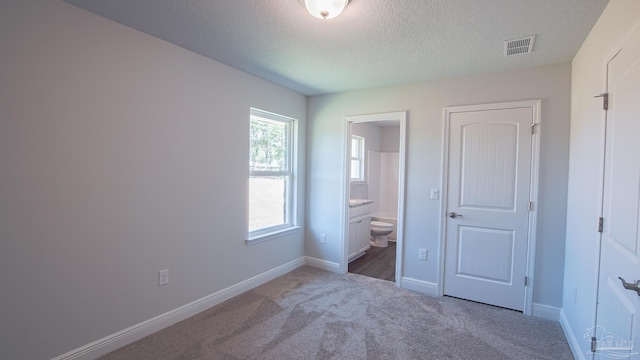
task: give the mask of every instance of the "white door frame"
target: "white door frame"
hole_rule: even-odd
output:
[[[407,111],[346,116],[345,117],[343,133],[344,134],[343,145],[343,160],[342,173],[343,185],[342,192],[343,196],[342,227],[340,268],[340,272],[344,273],[348,272],[348,224],[349,220],[350,164],[351,134],[351,124],[356,123],[387,121],[387,120],[398,121],[400,126],[399,153],[398,203],[396,262],[395,281],[397,286],[399,286],[401,277],[403,257],[404,223],[405,195],[405,174],[406,152],[406,129]]]
[[[449,122],[450,114],[460,112],[491,110],[517,108],[531,108],[533,113],[532,128],[534,132],[532,141],[531,164],[531,178],[529,196],[529,200],[533,202],[533,210],[529,212],[529,221],[527,255],[527,261],[525,275],[529,279],[525,289],[523,314],[531,316],[533,296],[537,221],[540,143],[541,100],[537,100],[530,100],[450,107],[444,107],[443,112],[443,147],[442,170],[442,190],[440,218],[440,225],[439,272],[437,290],[439,296],[444,296],[444,286],[446,227],[446,216],[448,196],[449,145]]]

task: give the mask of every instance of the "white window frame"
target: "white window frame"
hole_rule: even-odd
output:
[[[359,175],[361,176],[354,177],[354,174],[350,173],[350,182],[366,182],[365,169],[365,138],[361,136],[351,134],[351,143],[352,145],[354,140],[358,142],[358,154],[354,156],[353,151],[353,146],[350,147],[351,151],[351,165],[350,170],[353,166],[353,161],[359,161]]]
[[[250,121],[254,119],[267,122],[286,125],[287,137],[286,149],[287,155],[286,159],[285,170],[281,171],[258,171],[249,169],[249,179],[253,176],[280,176],[285,177],[286,188],[285,215],[285,220],[284,224],[257,229],[252,231],[248,231],[247,244],[250,245],[264,241],[284,236],[301,229],[296,223],[297,216],[296,201],[296,183],[295,179],[296,167],[297,131],[297,120],[293,118],[288,117],[255,108],[250,108]]]

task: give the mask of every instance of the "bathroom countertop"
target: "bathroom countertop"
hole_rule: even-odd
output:
[[[349,202],[349,207],[351,208],[360,207],[358,206],[368,205],[373,203],[373,200],[367,199],[350,199]]]

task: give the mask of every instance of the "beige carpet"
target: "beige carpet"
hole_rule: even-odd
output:
[[[386,359],[573,359],[560,326],[555,322],[525,316],[518,312],[447,297],[441,298],[421,295],[396,287],[394,283],[353,274],[336,274],[305,266],[190,318],[105,356],[103,360],[134,359],[138,360],[155,359]]]

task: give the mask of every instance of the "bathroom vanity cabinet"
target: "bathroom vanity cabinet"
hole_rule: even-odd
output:
[[[359,204],[350,208],[349,215],[349,230],[348,234],[349,250],[349,261],[354,260],[364,254],[370,247],[370,234],[371,212],[371,202],[367,203]]]

